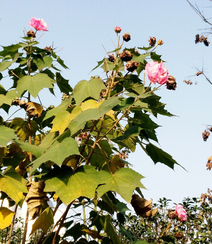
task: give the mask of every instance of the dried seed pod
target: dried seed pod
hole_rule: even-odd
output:
[[[127,42],[131,40],[131,37],[129,33],[125,33],[123,36],[123,40]]]
[[[36,36],[35,32],[32,30],[31,30],[27,32],[27,36],[30,37],[31,37],[35,38]]]
[[[115,60],[114,54],[110,55],[109,54],[108,58],[110,62],[114,62]]]
[[[203,74],[203,71],[200,71],[196,73],[196,76],[200,76],[198,75]]]
[[[167,89],[171,90],[175,90],[177,86],[176,79],[172,76],[170,74],[166,83],[166,85]]]
[[[156,43],[156,38],[154,37],[150,37],[150,39],[148,41],[150,46],[154,47]]]
[[[131,52],[127,50],[122,52],[119,54],[119,58],[120,57],[122,61],[130,61],[131,60],[133,56]]]
[[[199,39],[199,34],[196,34],[195,39],[195,44],[197,44],[198,43],[200,38]]]
[[[208,138],[210,134],[210,132],[206,130],[202,133],[203,140],[206,141]]]
[[[138,62],[132,61],[128,61],[126,65],[126,69],[130,72],[132,72],[137,69],[138,65]]]

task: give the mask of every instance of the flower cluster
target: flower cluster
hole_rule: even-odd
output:
[[[179,204],[178,203],[175,207],[175,212],[177,215],[180,221],[182,221],[182,222],[187,220],[187,213],[183,206]]]
[[[159,63],[155,61],[150,61],[152,62],[147,63],[145,67],[145,71],[148,76],[149,80],[153,83],[157,83],[161,85],[165,84],[167,82],[169,75],[168,69],[164,66],[162,61]]]
[[[38,31],[48,31],[47,28],[48,26],[43,19],[38,19],[34,17],[32,18],[31,19],[29,23],[30,26],[34,28]]]

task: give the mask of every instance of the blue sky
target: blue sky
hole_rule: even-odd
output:
[[[176,116],[171,118],[167,117],[160,117],[155,121],[162,126],[158,130],[158,136],[161,148],[170,153],[177,162],[187,169],[187,172],[180,167],[176,166],[174,171],[161,164],[155,165],[138,147],[136,152],[131,155],[129,160],[133,165],[134,169],[146,177],[142,182],[149,189],[144,191],[145,198],[156,200],[161,197],[171,198],[175,202],[181,202],[184,197],[191,196],[199,196],[209,188],[211,184],[212,172],[206,170],[205,165],[208,157],[212,155],[212,137],[207,142],[203,141],[201,135],[207,124],[212,124],[212,117],[211,110],[212,104],[211,95],[212,87],[202,76],[194,77],[195,73],[203,68],[207,76],[212,78],[211,67],[212,61],[211,46],[207,47],[202,43],[195,45],[194,40],[197,33],[203,34],[208,31],[207,26],[190,7],[186,0],[151,0],[115,1],[80,0],[76,1],[68,0],[52,1],[48,0],[42,1],[13,0],[7,1],[2,0],[0,16],[0,45],[8,45],[20,41],[24,28],[29,31],[28,23],[32,17],[43,18],[49,26],[48,30],[39,40],[41,46],[52,46],[57,48],[59,54],[70,69],[63,71],[63,76],[70,80],[70,84],[74,87],[78,81],[85,79],[89,80],[91,75],[103,75],[101,70],[89,73],[106,54],[102,44],[108,52],[114,49],[111,39],[116,42],[114,26],[120,26],[123,33],[127,32],[131,33],[132,40],[126,43],[126,47],[147,46],[149,37],[153,36],[164,41],[164,45],[157,49],[157,53],[162,55],[170,74],[177,79],[177,91],[171,91],[163,87],[156,93],[162,97],[161,101],[167,104],[167,109]],[[193,4],[197,4],[207,17],[212,17],[210,0],[191,0]],[[42,91],[41,99],[46,106],[51,104],[58,105],[61,100],[60,94],[56,93],[57,97],[49,95],[48,98]],[[183,83],[183,79],[190,79],[194,84],[197,80],[197,85],[187,85]]]

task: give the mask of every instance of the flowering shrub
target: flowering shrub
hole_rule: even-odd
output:
[[[48,26],[43,19],[38,19],[33,17],[33,19],[32,17],[29,23],[30,26],[34,28],[38,31],[47,31],[47,28]]]
[[[155,145],[158,141],[156,130],[159,126],[153,121],[152,116],[156,117],[160,114],[166,116],[173,116],[165,108],[165,104],[160,101],[160,97],[155,94],[157,87],[152,90],[151,83],[147,85],[139,76],[144,70],[147,63],[146,58],[150,59],[159,64],[156,72],[160,73],[157,83],[164,84],[165,80],[161,71],[165,69],[161,62],[161,55],[156,55],[154,46],[132,48],[122,47],[132,39],[129,33],[125,33],[121,43],[119,34],[121,27],[114,28],[118,38],[116,49],[108,53],[108,58],[104,57],[93,70],[100,68],[105,72],[105,77],[92,76],[89,81],[81,80],[72,88],[67,79],[63,78],[60,68],[68,68],[52,47],[38,47],[35,32],[40,31],[47,31],[47,24],[41,19],[31,18],[29,25],[37,31],[27,31],[27,35],[17,44],[2,47],[0,54],[0,80],[11,78],[14,84],[8,91],[1,86],[0,92],[0,108],[9,113],[11,107],[18,107],[17,112],[21,109],[25,116],[10,117],[5,120],[0,116],[0,181],[1,201],[7,199],[11,204],[19,206],[24,200],[27,204],[29,218],[35,221],[32,226],[31,235],[38,237],[39,229],[42,233],[34,244],[49,243],[54,244],[71,242],[78,243],[87,243],[84,238],[95,243],[120,244],[120,239],[117,233],[117,229],[113,227],[112,217],[117,215],[117,222],[120,227],[125,217],[126,206],[125,201],[132,204],[142,216],[152,216],[158,211],[152,208],[152,201],[148,201],[136,195],[134,191],[141,195],[144,187],[141,181],[143,176],[131,168],[127,158],[139,145],[155,163],[162,163],[173,169],[177,162],[167,153]],[[47,108],[41,101],[40,91],[45,88],[53,94],[56,86],[62,94],[62,103],[57,107],[51,106]],[[0,209],[0,216],[6,216],[0,223],[0,230],[11,226],[12,231],[14,222],[14,212],[5,207]],[[54,223],[54,214],[60,212],[61,205],[66,208],[58,222]],[[78,218],[70,214],[69,210],[79,211]],[[27,226],[25,227],[21,243],[25,243]],[[55,201],[54,209],[48,205],[48,200]],[[63,236],[59,233],[63,226],[66,230]],[[5,238],[10,242],[12,234]],[[123,200],[119,200],[118,193]]]
[[[145,67],[145,72],[148,76],[149,80],[153,83],[157,83],[161,85],[165,84],[167,82],[169,75],[168,69],[164,66],[162,60],[160,63],[152,61],[148,63],[147,63]]]
[[[124,229],[120,228],[120,235],[122,239],[122,243],[129,244],[133,243],[137,244],[141,243],[145,244],[149,243],[154,244],[183,244],[187,243],[210,244],[212,243],[212,219],[212,196],[210,191],[209,194],[202,194],[200,199],[195,197],[191,198],[188,197],[183,200],[182,205],[176,205],[178,210],[184,208],[187,213],[187,217],[185,221],[181,221],[178,217],[174,209],[170,207],[171,200],[164,198],[159,199],[158,203],[153,206],[158,208],[158,213],[153,216],[149,217],[142,217],[130,214],[126,218],[124,224]]]

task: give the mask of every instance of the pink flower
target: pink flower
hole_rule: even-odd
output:
[[[29,23],[30,26],[34,28],[38,31],[48,31],[47,28],[48,26],[43,19],[38,19],[33,17],[33,19],[32,17]]]
[[[175,206],[175,213],[176,213],[178,217],[181,222],[184,221],[188,220],[187,219],[187,213],[185,209],[184,209],[182,205],[178,204]]]
[[[145,71],[148,76],[149,80],[153,83],[157,83],[161,85],[165,84],[166,83],[168,79],[169,73],[166,67],[164,66],[162,60],[160,63],[152,61],[148,63],[147,63],[145,67]]]
[[[121,27],[116,26],[114,29],[116,33],[120,33],[122,29],[121,28]]]

